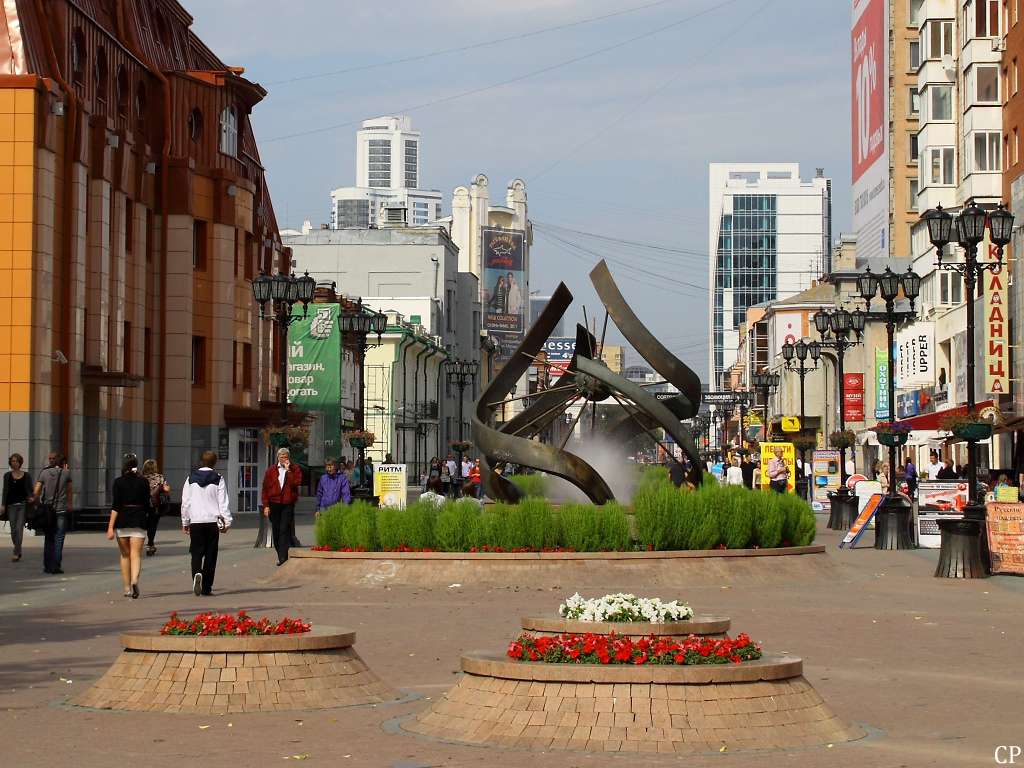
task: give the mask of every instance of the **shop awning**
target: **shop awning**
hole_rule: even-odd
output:
[[[913,430],[940,430],[939,424],[946,414],[946,411],[939,411],[905,418],[899,420],[910,424]],[[993,405],[993,400],[977,403],[976,410]]]

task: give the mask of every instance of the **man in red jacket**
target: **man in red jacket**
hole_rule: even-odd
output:
[[[268,468],[263,479],[261,497],[264,516],[269,517],[272,529],[273,542],[278,555],[278,567],[288,560],[288,550],[292,543],[292,533],[294,521],[294,509],[302,479],[301,469],[296,465],[291,464],[289,449],[281,448],[277,452],[278,463]]]

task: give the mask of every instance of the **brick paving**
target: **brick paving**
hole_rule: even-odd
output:
[[[749,570],[685,569],[649,586],[631,569],[606,569],[587,584],[586,597],[623,590],[688,601],[698,613],[731,617],[732,633],[745,632],[769,649],[802,657],[804,677],[841,721],[868,727],[868,739],[829,748],[747,751],[742,742],[722,744],[726,752],[646,755],[462,746],[414,737],[400,729],[443,697],[458,681],[460,655],[472,650],[500,650],[519,633],[521,617],[549,613],[578,587],[570,573],[537,587],[525,573],[514,585],[358,586],[334,583],[289,563],[277,569],[273,550],[254,550],[255,521],[244,520],[224,538],[214,597],[197,599],[191,592],[186,540],[169,519],[158,537],[159,554],[144,560],[140,600],[123,599],[115,546],[100,533],[73,533],[67,539],[63,577],[42,574],[41,541],[30,536],[22,562],[0,561],[0,736],[5,762],[15,765],[107,766],[113,761],[150,766],[179,766],[185,759],[259,766],[303,756],[320,763],[389,768],[416,766],[536,766],[557,768],[623,766],[972,766],[993,764],[998,745],[1024,745],[1018,649],[1024,630],[1024,580],[1006,576],[970,582],[933,579],[936,552],[839,551],[839,535],[820,527],[818,540],[829,554],[818,574],[796,571],[773,581]],[[122,652],[118,633],[158,628],[173,610],[185,616],[212,609],[279,618],[286,616],[357,631],[356,647],[368,667],[396,690],[418,692],[420,699],[342,709],[232,714],[139,714],[63,707],[103,676]],[[299,516],[299,538],[311,543],[309,509]]]

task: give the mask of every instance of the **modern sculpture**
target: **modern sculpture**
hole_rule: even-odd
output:
[[[586,328],[578,325],[575,352],[567,368],[552,386],[533,397],[533,403],[498,430],[488,426],[495,411],[502,405],[521,376],[529,369],[574,297],[564,284],[559,284],[546,307],[507,362],[478,397],[472,415],[474,438],[487,466],[482,478],[488,497],[514,503],[522,496],[518,488],[494,469],[510,462],[558,476],[578,486],[596,505],[615,498],[605,479],[585,460],[559,446],[545,444],[531,439],[555,419],[563,418],[567,407],[581,405],[576,421],[588,407],[612,398],[624,412],[609,432],[609,439],[623,445],[644,431],[661,444],[652,431],[661,427],[678,444],[692,465],[691,478],[699,484],[702,473],[697,447],[681,421],[696,416],[700,404],[701,384],[696,374],[664,347],[642,323],[623,298],[603,259],[590,273],[591,280],[606,310],[605,330],[609,317],[640,356],[680,391],[678,395],[662,402],[638,385],[611,371],[599,360],[595,360],[596,338]]]

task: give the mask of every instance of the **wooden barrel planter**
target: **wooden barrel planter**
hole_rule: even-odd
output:
[[[556,614],[548,616],[523,617],[521,622],[523,630],[535,635],[548,636],[568,633],[577,634],[589,633],[606,635],[612,632],[619,636],[632,637],[643,637],[652,635],[676,637],[685,637],[691,635],[714,637],[726,637],[730,627],[730,619],[726,617],[694,616],[688,620],[657,622],[597,622],[568,619]]]
[[[800,748],[855,741],[867,735],[864,730],[841,721],[802,675],[801,659],[767,653],[759,660],[717,665],[688,666],[559,664],[513,661],[501,652],[473,652],[461,657],[462,676],[443,698],[418,715],[400,722],[399,728],[413,735],[474,745],[609,752],[644,752],[677,753]]]
[[[205,636],[160,635],[158,631],[124,633],[119,637],[124,650],[104,676],[83,693],[70,701],[70,705],[108,710],[211,714],[321,709],[379,703],[403,697],[369,669],[353,648],[355,631],[319,625],[306,633],[279,635]]]

